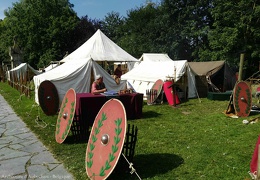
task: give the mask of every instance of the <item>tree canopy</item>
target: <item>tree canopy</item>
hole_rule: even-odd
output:
[[[0,36],[2,41],[0,43],[0,60],[7,59],[8,55],[7,51],[8,47],[12,45],[12,40],[14,36],[18,36],[18,44],[23,48],[24,56],[24,60],[32,65],[40,67],[47,64],[52,60],[60,60],[64,55],[66,51],[71,52],[81,45],[99,29],[120,46],[134,56],[138,58],[144,53],[166,53],[173,59],[186,59],[189,61],[201,61],[226,60],[229,64],[237,66],[239,61],[240,53],[245,53],[247,69],[251,69],[257,70],[260,57],[260,50],[259,46],[260,38],[260,10],[259,1],[255,0],[240,0],[236,1],[230,0],[161,0],[161,2],[156,4],[148,1],[144,5],[129,10],[126,17],[121,17],[118,13],[113,11],[107,14],[103,20],[92,20],[87,16],[79,18],[73,9],[73,5],[67,0],[20,0],[5,12],[6,18],[0,22]]]
[[[89,24],[87,17],[79,19],[73,9],[73,4],[70,4],[68,0],[22,0],[13,4],[13,7],[5,11],[6,18],[0,22],[1,39],[0,50],[1,56],[4,60],[8,58],[8,47],[12,45],[12,40],[15,35],[18,39],[18,43],[23,51],[23,58],[25,62],[27,62],[35,67],[42,67],[48,65],[49,62],[59,60],[64,56],[67,51],[71,52],[71,50],[78,46],[78,42],[82,43],[82,39],[89,38],[95,31],[91,21]],[[85,32],[89,30],[91,30],[90,35]]]
[[[247,68],[253,69],[257,70],[260,59],[259,43],[260,41],[260,10],[259,1],[255,0],[226,1],[222,0],[215,0],[213,4],[213,8],[211,9],[211,13],[214,20],[213,25],[208,35],[210,48],[206,50],[208,55],[213,59],[222,59],[234,64],[238,64],[239,56],[240,53],[245,53],[247,62]]]

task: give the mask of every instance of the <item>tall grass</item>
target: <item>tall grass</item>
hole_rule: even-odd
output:
[[[157,180],[166,179],[214,179],[249,179],[250,162],[260,130],[260,123],[250,124],[246,125],[241,122],[245,119],[250,120],[260,115],[252,112],[249,117],[239,118],[235,119],[228,117],[223,113],[227,108],[229,101],[214,101],[203,98],[201,103],[198,99],[190,99],[186,102],[181,103],[177,108],[172,107],[167,104],[147,106],[144,102],[143,111],[143,118],[134,120],[128,120],[129,124],[134,125],[138,127],[138,139],[135,150],[134,165],[136,171],[142,179],[153,179]],[[74,142],[70,134],[63,144],[57,144],[54,135],[57,116],[47,116],[42,112],[41,108],[34,103],[34,97],[28,98],[19,95],[17,91],[13,89],[5,83],[0,83],[0,94],[3,95],[8,102],[28,126],[50,150],[58,160],[64,163],[65,167],[75,176],[75,179],[87,179],[85,171],[85,155],[87,146],[86,142]],[[114,171],[109,179],[137,179],[136,174],[124,173]]]

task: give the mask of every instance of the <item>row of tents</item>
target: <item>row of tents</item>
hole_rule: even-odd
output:
[[[111,40],[99,30],[93,35],[93,36],[77,49],[60,61],[60,64],[54,68],[34,76],[33,79],[35,87],[35,100],[38,104],[38,88],[43,81],[48,80],[54,84],[58,92],[60,101],[61,101],[69,88],[75,89],[76,93],[86,93],[90,92],[91,84],[98,74],[102,75],[105,83],[108,90],[119,91],[126,88],[133,88],[136,92],[145,94],[146,90],[151,88],[154,82],[159,79],[165,81],[170,78],[173,78],[187,98],[205,97],[210,89],[223,92],[228,90],[232,90],[235,84],[236,80],[235,74],[224,61],[196,62],[189,62],[186,60],[173,60],[166,54],[144,53],[140,59],[137,59],[125,51]],[[127,63],[128,67],[128,72],[122,75],[120,83],[116,83],[113,77],[101,66],[101,62],[122,63]]]

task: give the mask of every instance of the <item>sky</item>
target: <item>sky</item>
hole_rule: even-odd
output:
[[[87,15],[91,19],[98,19],[103,20],[105,16],[109,13],[113,11],[118,12],[120,16],[126,16],[128,11],[132,9],[136,9],[136,8],[146,4],[147,0],[70,0],[70,3],[74,4],[74,10],[80,18],[83,16]],[[0,0],[0,19],[4,19],[4,10],[8,9],[8,7],[12,7],[12,3],[17,2],[19,2],[19,0]],[[156,3],[159,0],[151,0],[151,1]]]

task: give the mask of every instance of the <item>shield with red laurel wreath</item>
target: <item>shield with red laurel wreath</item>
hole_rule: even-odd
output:
[[[64,97],[62,102],[57,120],[56,129],[55,134],[56,142],[61,143],[59,144],[63,143],[67,136],[70,130],[73,120],[75,112],[76,104],[76,94],[73,88],[69,89]]]
[[[126,131],[126,114],[125,109],[123,105],[120,100],[114,99],[110,99],[103,105],[95,119],[90,135],[86,151],[86,171],[89,178],[97,180],[101,179],[105,179],[111,174],[115,167],[118,161],[122,151],[124,143]]]

